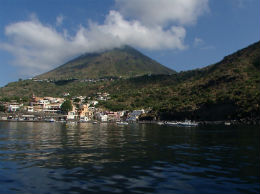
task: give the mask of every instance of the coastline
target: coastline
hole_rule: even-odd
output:
[[[73,120],[54,121],[42,120],[24,120],[6,119],[1,119],[0,117],[0,122],[32,122],[51,123],[88,123],[97,124],[104,123],[115,124],[119,121],[104,121],[92,120],[81,122],[83,121]],[[194,121],[199,125],[260,125],[260,122],[255,122],[244,120],[224,120],[222,121]],[[168,121],[161,121],[153,120],[151,121],[148,120],[144,121],[138,121],[134,122],[132,121],[128,123],[147,124],[157,124],[162,123],[164,124],[162,125],[167,125],[163,123],[165,123],[170,122]],[[173,121],[176,122],[183,122],[181,121]]]

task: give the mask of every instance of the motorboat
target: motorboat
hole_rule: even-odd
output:
[[[230,122],[226,122],[224,123],[226,126],[230,126],[232,124]]]
[[[177,126],[178,125],[179,126],[190,127],[194,126],[198,126],[198,123],[197,122],[193,122],[189,120],[185,120],[184,122],[178,122]]]
[[[55,122],[55,119],[51,118],[45,120],[48,122]]]
[[[164,125],[166,123],[162,122],[160,122],[160,121],[156,123],[159,125]]]
[[[128,125],[128,122],[119,121],[121,122],[116,122],[118,126],[119,125]]]
[[[167,125],[172,126],[176,126],[180,123],[178,122],[172,122],[168,121],[163,124]]]

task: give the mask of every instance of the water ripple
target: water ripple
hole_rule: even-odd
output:
[[[114,124],[106,124],[94,125],[85,123],[68,126],[57,123],[13,123],[1,122],[0,127],[0,186],[0,193],[50,193],[186,193],[260,193],[260,183],[259,129],[252,127],[246,128],[242,127],[232,130],[218,127],[207,129],[203,127],[194,129],[166,127],[148,124],[144,125],[133,124],[123,127],[119,127]]]

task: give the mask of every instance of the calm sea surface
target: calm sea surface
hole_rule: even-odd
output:
[[[114,124],[75,124],[67,125],[63,123],[36,123],[0,122],[0,193],[87,193],[125,193],[236,193],[260,193],[260,161],[259,126],[206,126],[191,128],[169,127],[152,124],[131,124],[121,127]]]

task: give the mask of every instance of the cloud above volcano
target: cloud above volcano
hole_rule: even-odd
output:
[[[186,27],[190,25],[195,25],[199,16],[208,11],[208,0],[133,0],[129,1],[123,0],[115,0],[115,10],[110,10],[102,24],[93,21],[89,21],[88,26],[81,25],[73,35],[68,33],[69,29],[63,29],[62,33],[56,29],[66,22],[63,15],[58,16],[56,25],[44,24],[35,17],[27,21],[21,21],[7,25],[5,29],[5,34],[9,40],[5,42],[0,42],[0,48],[9,52],[15,57],[13,64],[19,66],[24,70],[23,73],[27,75],[35,75],[46,71],[56,67],[62,64],[71,58],[87,52],[98,52],[107,49],[128,45],[135,47],[152,50],[169,49],[175,49],[182,50],[187,47],[184,42],[186,35]]]

